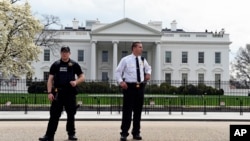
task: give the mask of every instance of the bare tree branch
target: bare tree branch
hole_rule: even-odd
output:
[[[40,21],[43,23],[44,27],[44,28],[40,34],[37,37],[35,41],[35,43],[37,46],[41,46],[49,48],[55,56],[55,50],[59,47],[60,47],[61,40],[57,38],[59,33],[58,30],[52,29],[50,28],[54,28],[51,26],[61,26],[60,20],[59,17],[51,15],[42,15],[43,17],[44,18]]]
[[[13,4],[17,2],[17,1],[21,1],[19,0],[10,0],[11,4]]]
[[[239,82],[238,86],[242,88],[249,88],[250,86],[250,45],[247,45],[246,48],[242,48],[242,46],[238,51],[237,56],[235,58],[234,62],[232,62],[232,73],[235,75],[230,77],[233,79],[239,81]]]

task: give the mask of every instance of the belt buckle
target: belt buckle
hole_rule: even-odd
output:
[[[136,88],[140,88],[140,83],[137,82],[136,84]]]

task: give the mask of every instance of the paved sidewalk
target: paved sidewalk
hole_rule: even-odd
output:
[[[167,112],[154,112],[146,113],[142,112],[141,132],[144,141],[229,141],[229,133],[230,125],[235,124],[250,125],[250,113],[243,113],[243,114],[231,112],[225,113],[226,112],[217,113],[209,112],[205,114],[202,112],[185,112],[182,114],[179,112],[173,112],[170,114]],[[47,126],[49,115],[49,111],[40,111],[38,112],[30,111],[26,114],[22,111],[17,112],[9,111],[1,111],[0,114],[0,134],[0,141],[36,141],[40,137],[44,135]],[[121,113],[115,112],[102,112],[99,114],[96,112],[78,111],[76,115],[76,134],[80,141],[119,141],[120,123],[121,125]],[[66,122],[66,113],[63,111],[55,137],[55,141],[66,141],[67,137],[67,134],[65,130]],[[131,134],[127,141],[133,141]]]
[[[142,115],[142,120],[147,121],[250,121],[250,113],[246,112],[246,113],[241,114],[238,112],[208,112],[204,114],[203,112],[184,112],[183,114],[180,112],[172,112],[170,115],[169,112],[151,112],[147,113],[143,112]],[[22,121],[29,120],[37,120],[35,121],[44,120],[48,120],[49,116],[49,111],[28,111],[26,115],[23,111],[1,111],[0,114],[0,121],[9,121],[24,120]],[[83,120],[81,121],[87,120],[91,121],[92,120],[99,121],[97,120],[105,121],[103,120],[109,121],[107,120],[114,121],[120,121],[121,119],[122,113],[118,113],[117,111],[110,113],[112,112],[100,112],[100,114],[97,114],[97,112],[91,111],[78,111],[76,115],[76,120]],[[63,112],[61,117],[61,121],[66,119],[66,114],[67,113]]]
[[[141,121],[141,134],[143,138],[143,141],[229,141],[229,130],[231,124],[240,124],[249,125],[249,122],[236,122],[200,121]],[[0,141],[38,141],[38,138],[44,135],[47,125],[47,121],[0,121]],[[79,139],[78,141],[119,141],[120,135],[120,121],[76,121],[76,134]],[[67,137],[67,134],[65,130],[66,121],[60,121],[59,124],[58,129],[55,135],[55,141],[66,141]],[[128,141],[132,141],[132,135],[128,136]]]

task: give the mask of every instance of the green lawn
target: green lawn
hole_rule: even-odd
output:
[[[205,102],[207,106],[218,106],[221,104],[225,104],[225,106],[240,106],[241,103],[243,107],[244,106],[250,106],[250,97],[246,96],[214,96],[206,95],[205,97],[192,95],[170,95],[162,94],[163,95],[156,94],[158,95],[150,94],[151,95],[146,94],[145,97],[145,104],[150,104],[148,103],[152,102],[156,105],[174,105],[178,106],[182,105],[189,106],[187,105],[194,106],[199,106],[204,105],[204,101]],[[8,101],[11,101],[12,104],[25,104],[26,101],[29,104],[50,104],[50,103],[47,98],[47,94],[0,94],[0,104],[4,104]],[[90,94],[78,94],[77,97],[77,101],[81,101],[84,105],[89,105],[101,103],[99,104],[103,105],[118,105],[122,103],[122,94],[94,94],[96,95]],[[107,95],[109,96],[104,96]]]

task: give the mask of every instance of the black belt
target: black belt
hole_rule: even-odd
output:
[[[56,88],[66,88],[73,87],[69,84],[65,84],[67,85],[60,85],[54,87]]]
[[[145,85],[144,84],[142,81],[141,83],[137,82],[126,82],[126,83],[128,87],[141,88]]]

